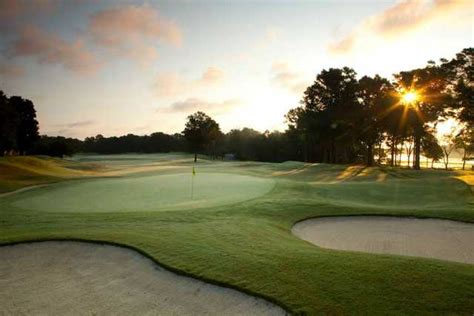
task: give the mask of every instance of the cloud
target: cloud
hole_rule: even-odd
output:
[[[206,84],[211,84],[218,83],[224,80],[224,73],[222,69],[214,67],[208,67],[207,69],[202,75],[200,82]]]
[[[205,89],[217,86],[218,85],[225,81],[225,74],[223,70],[219,68],[210,66],[206,69],[198,79],[189,79],[179,75],[179,74],[172,72],[162,73],[158,75],[153,86],[153,90],[158,97],[170,97],[180,95],[184,93],[193,93],[201,89]]]
[[[12,19],[16,17],[24,12],[26,8],[25,3],[15,0],[0,0],[0,18],[5,19]]]
[[[305,90],[308,85],[308,83],[304,80],[300,74],[296,72],[291,70],[289,66],[286,62],[274,62],[271,68],[271,77],[272,75],[271,81],[276,85],[290,92],[297,94],[301,94]]]
[[[143,131],[148,130],[153,126],[151,126],[148,124],[144,125],[137,126],[131,130],[139,132]]]
[[[50,135],[58,135],[70,137],[77,137],[78,135],[83,134],[85,130],[82,128],[91,126],[96,125],[96,121],[90,120],[85,120],[83,121],[78,121],[70,123],[61,124],[57,124],[51,125],[49,131],[47,127],[46,129],[47,129],[46,133]]]
[[[158,112],[171,113],[189,113],[198,111],[202,111],[207,112],[213,114],[219,114],[227,112],[241,105],[240,101],[236,99],[231,99],[225,100],[221,102],[211,102],[199,99],[200,98],[189,98],[185,100],[172,103],[169,107],[165,108],[161,108],[157,110]]]
[[[472,9],[470,0],[402,0],[380,13],[363,20],[355,29],[341,39],[329,44],[329,51],[335,53],[345,53],[351,51],[359,40],[371,34],[381,37],[390,38],[397,37],[435,20],[449,16],[454,11],[463,8]]]
[[[251,44],[250,48],[241,49],[231,52],[227,55],[229,60],[233,60],[233,62],[242,63],[242,61],[250,60],[263,51],[267,51],[269,49],[274,49],[271,47],[280,42],[280,40],[282,33],[281,29],[273,27],[268,27],[264,30],[262,30],[257,41]]]
[[[10,78],[16,78],[20,77],[24,74],[24,70],[21,66],[13,64],[7,63],[1,63],[0,66],[0,76]]]
[[[87,50],[84,44],[81,40],[71,41],[64,40],[54,34],[46,32],[34,26],[24,26],[17,35],[17,38],[13,41],[8,53],[12,57],[31,57],[36,58],[39,63],[46,64],[59,64],[72,71],[84,74],[88,74],[96,72],[101,67],[95,56]]]
[[[13,20],[23,15],[30,14],[28,15],[35,14],[42,12],[47,12],[52,10],[56,3],[52,0],[0,0],[0,20],[3,21],[9,20]]]
[[[92,15],[89,22],[89,32],[95,43],[105,48],[118,55],[132,58],[146,64],[154,60],[158,57],[158,52],[156,48],[157,43],[164,43],[176,46],[180,46],[182,42],[182,36],[180,28],[172,21],[165,18],[159,15],[158,11],[145,4],[143,5],[129,5],[116,7],[103,10]]]
[[[158,75],[153,85],[153,89],[156,95],[160,97],[167,97],[174,96],[187,89],[188,83],[181,77],[177,73],[173,73],[163,73]]]
[[[60,124],[56,126],[64,127],[70,129],[80,127],[82,127],[94,125],[96,124],[96,122],[92,120],[83,120],[85,121],[80,121],[64,124]]]

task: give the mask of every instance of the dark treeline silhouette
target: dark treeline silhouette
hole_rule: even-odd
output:
[[[297,142],[290,131],[284,133],[277,131],[260,133],[254,129],[244,128],[240,130],[236,129],[232,130],[226,134],[221,142],[222,150],[225,153],[231,153],[239,160],[251,160],[258,161],[279,162],[291,160],[301,160],[301,152],[297,145]]]
[[[189,116],[183,132],[171,135],[159,132],[143,136],[130,134],[118,137],[106,137],[99,135],[82,140],[60,137],[38,136],[38,125],[33,103],[20,97],[7,97],[0,92],[0,153],[41,154],[56,156],[70,155],[77,152],[106,154],[129,153],[155,153],[177,151],[194,152],[196,160],[198,152],[215,158],[232,157],[236,159],[275,162],[290,160],[330,163],[346,163],[363,162],[370,166],[377,162],[400,166],[403,151],[408,157],[408,163],[419,170],[421,153],[433,162],[443,159],[446,165],[453,148],[462,149],[464,162],[474,156],[474,48],[466,48],[450,60],[442,59],[438,63],[430,61],[425,67],[395,74],[392,81],[378,76],[357,78],[354,70],[348,67],[324,69],[318,74],[313,84],[305,90],[299,106],[286,113],[288,128],[285,132],[259,132],[249,128],[237,129],[222,133],[217,122],[203,112],[197,112]],[[441,144],[434,135],[436,123],[451,117],[458,119],[464,127],[460,132]]]
[[[38,124],[36,117],[36,113],[32,101],[16,96],[8,97],[0,90],[0,153],[17,153],[22,155],[31,153],[35,144],[39,140]]]
[[[375,155],[382,159],[386,153],[384,147],[388,146],[389,160],[390,165],[397,165],[397,156],[401,154],[405,147],[405,152],[413,155],[413,167],[419,170],[422,151],[434,159],[439,159],[439,145],[433,135],[436,122],[452,117],[456,118],[464,125],[464,129],[456,137],[455,142],[461,143],[460,138],[466,139],[463,147],[466,160],[473,151],[474,105],[474,49],[468,48],[459,53],[451,60],[441,59],[439,63],[430,61],[426,67],[395,74],[393,82],[378,76],[372,77],[365,76],[357,81],[355,70],[348,68],[323,70],[312,85],[306,89],[300,107],[290,110],[287,115],[289,130],[298,135],[299,146],[302,150],[302,161],[337,163],[349,163],[363,160],[369,165],[373,164]]]
[[[118,137],[105,137],[101,135],[86,138],[83,143],[80,151],[84,152],[104,154],[108,154],[129,153],[133,152],[138,153],[158,153],[176,151],[186,151],[187,149],[186,142],[183,136],[179,134],[170,135],[160,132],[149,135],[141,136],[130,134]]]
[[[59,157],[70,156],[76,153],[83,151],[84,147],[84,142],[80,140],[73,138],[66,138],[61,136],[53,137],[42,135],[33,148],[32,151],[33,154],[53,156],[54,157]]]

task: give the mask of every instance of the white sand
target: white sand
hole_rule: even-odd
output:
[[[286,313],[280,308],[263,300],[229,289],[213,285],[187,277],[179,276],[163,269],[147,258],[131,250],[118,247],[77,242],[41,242],[0,247],[0,315],[24,314],[33,315],[142,315],[146,314],[161,315],[282,315]]]
[[[406,218],[375,216],[353,216],[351,217],[328,217],[303,221],[295,225],[292,230],[295,235],[320,247],[342,250],[424,257],[474,264],[474,224],[465,223],[446,220]]]

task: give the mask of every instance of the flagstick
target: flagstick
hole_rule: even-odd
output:
[[[191,199],[193,199],[193,195],[194,183],[194,175],[192,175],[192,179],[191,194]]]
[[[195,176],[194,171],[194,167],[193,165],[192,179],[191,194],[191,199],[193,199],[194,183],[194,178]]]

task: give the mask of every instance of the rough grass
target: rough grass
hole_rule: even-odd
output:
[[[279,303],[294,313],[369,314],[470,314],[474,309],[474,266],[438,260],[337,251],[318,248],[293,236],[289,230],[295,222],[309,217],[368,214],[446,218],[474,223],[474,209],[468,185],[452,178],[460,175],[454,173],[371,168],[353,166],[311,165],[293,162],[280,164],[252,163],[227,163],[206,161],[199,164],[200,172],[226,173],[271,178],[276,182],[274,189],[259,197],[239,203],[197,208],[189,207],[168,212],[158,210],[102,213],[96,212],[52,212],[22,209],[14,204],[36,194],[33,190],[0,198],[0,243],[47,239],[79,239],[104,241],[126,245],[140,250],[164,265],[199,278],[210,280],[261,295]],[[128,181],[132,177],[169,174],[184,170],[191,172],[191,162],[184,162],[178,157],[169,160],[158,158],[161,167],[152,172],[124,176],[118,180]],[[133,166],[140,165],[140,156],[135,156]],[[153,157],[147,156],[143,164],[150,164]],[[460,176],[472,176],[467,171]],[[121,164],[114,160],[115,169]],[[107,164],[107,160],[103,158],[100,163]],[[130,168],[130,158],[125,167]],[[97,162],[91,158],[88,163]]]
[[[17,156],[13,157],[0,157],[0,193],[17,190],[29,186],[54,182],[64,179],[74,178],[87,176],[91,176],[100,169],[99,165],[95,164],[77,163],[77,162],[47,157]]]

